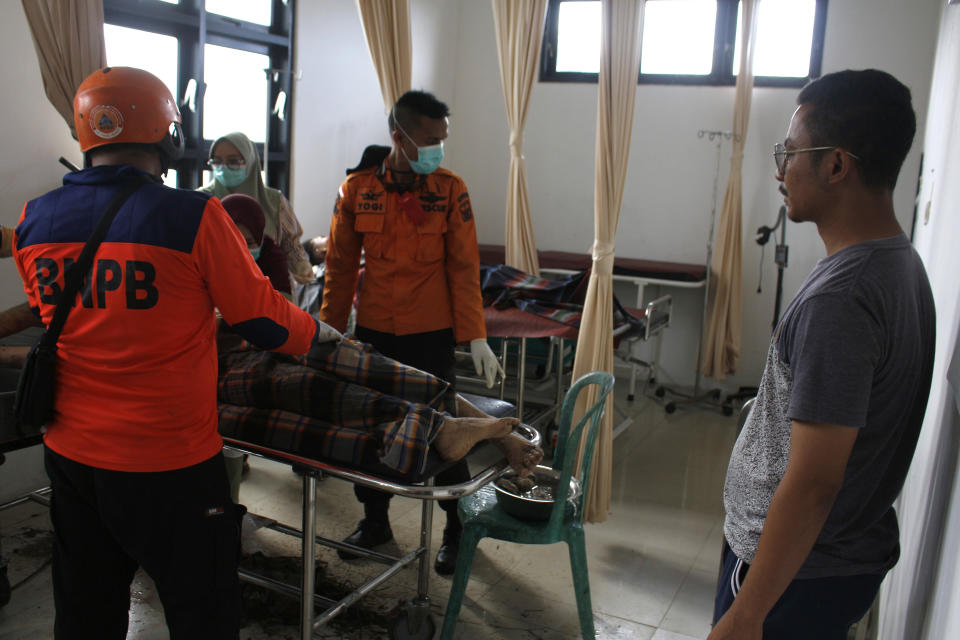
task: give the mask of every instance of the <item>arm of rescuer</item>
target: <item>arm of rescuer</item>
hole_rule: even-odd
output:
[[[298,355],[306,353],[322,329],[309,314],[290,303],[274,288],[255,263],[241,235],[218,199],[212,197],[207,204],[196,237],[193,249],[193,259],[205,282],[213,302],[225,320],[237,334],[262,349]]]
[[[351,190],[349,177],[340,187],[334,209],[328,238],[323,297],[320,313],[321,320],[341,332],[345,331],[356,289],[363,239],[363,235],[355,230],[354,195]]]
[[[445,235],[445,268],[452,309],[455,337],[457,343],[468,343],[476,339],[486,339],[486,333],[480,282],[479,255],[475,223],[468,193],[464,182],[458,179],[454,183],[448,200],[451,204],[447,214],[447,231]]]
[[[859,432],[859,428],[793,420],[792,424],[790,454],[784,475],[771,503],[758,545],[757,553],[741,588],[730,608],[713,629],[707,640],[761,640],[764,620],[805,561],[822,529],[842,485],[848,460]]]

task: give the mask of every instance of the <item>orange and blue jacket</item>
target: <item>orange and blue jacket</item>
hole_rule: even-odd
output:
[[[425,221],[417,226],[403,211],[399,200],[402,194],[384,184],[385,164],[351,173],[341,185],[332,218],[326,258],[326,268],[321,320],[341,331],[345,330],[356,287],[362,248],[365,259],[365,270],[357,304],[357,325],[397,336],[452,328],[458,343],[486,337],[480,285],[479,260],[475,223],[467,190],[463,181],[449,170],[441,169],[419,179],[410,190],[426,215]]]
[[[291,354],[305,354],[315,337],[317,325],[311,317],[285,300],[256,266],[242,238],[217,198],[200,192],[176,190],[151,181],[133,194],[120,209],[97,253],[58,341],[54,417],[45,430],[44,444],[62,456],[93,467],[130,472],[153,472],[183,468],[213,457],[223,446],[217,431],[217,368],[215,308],[238,334],[259,347]],[[64,176],[64,186],[26,203],[14,236],[14,255],[31,307],[48,326],[64,284],[64,271],[77,258],[111,198],[124,182],[143,174],[131,166],[99,166]]]

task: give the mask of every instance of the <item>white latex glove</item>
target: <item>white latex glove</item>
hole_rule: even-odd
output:
[[[471,355],[477,375],[483,374],[486,379],[487,388],[492,388],[496,379],[497,372],[502,377],[506,377],[498,360],[484,338],[479,338],[470,341]]]
[[[344,337],[339,331],[327,324],[318,321],[317,340],[318,343],[322,343],[334,341],[339,341]]]

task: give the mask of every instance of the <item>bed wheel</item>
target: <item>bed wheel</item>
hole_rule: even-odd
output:
[[[676,405],[672,402],[666,404],[664,408],[666,413],[669,414],[673,414],[676,410]]]
[[[432,640],[436,631],[436,624],[431,614],[419,612],[417,604],[408,601],[405,605],[400,607],[395,618],[391,622],[388,630],[389,640]]]
[[[663,387],[659,387],[655,389],[654,395],[658,398],[663,398],[665,394],[665,390]]]

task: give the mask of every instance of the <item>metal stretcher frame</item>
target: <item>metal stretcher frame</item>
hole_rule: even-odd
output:
[[[301,603],[300,636],[302,640],[309,640],[314,630],[326,623],[408,565],[418,560],[418,577],[417,596],[406,604],[403,615],[411,633],[415,633],[424,624],[433,624],[429,617],[429,553],[432,529],[433,501],[455,499],[472,494],[507,471],[508,467],[505,458],[485,468],[466,482],[454,485],[434,486],[432,476],[417,484],[404,484],[359,471],[246,442],[224,437],[224,444],[232,448],[277,462],[291,465],[303,478],[301,530],[251,513],[267,528],[302,539],[302,571],[300,587],[291,585],[242,569],[238,572],[241,580],[294,597],[299,597]],[[417,548],[399,558],[316,535],[316,498],[318,477],[321,473],[396,495],[422,500],[420,541]],[[316,544],[350,552],[389,565],[384,571],[368,580],[338,602],[315,593]],[[540,434],[527,425],[519,425],[518,430],[524,432],[531,445],[540,446]],[[327,608],[321,615],[314,617],[315,603]]]

